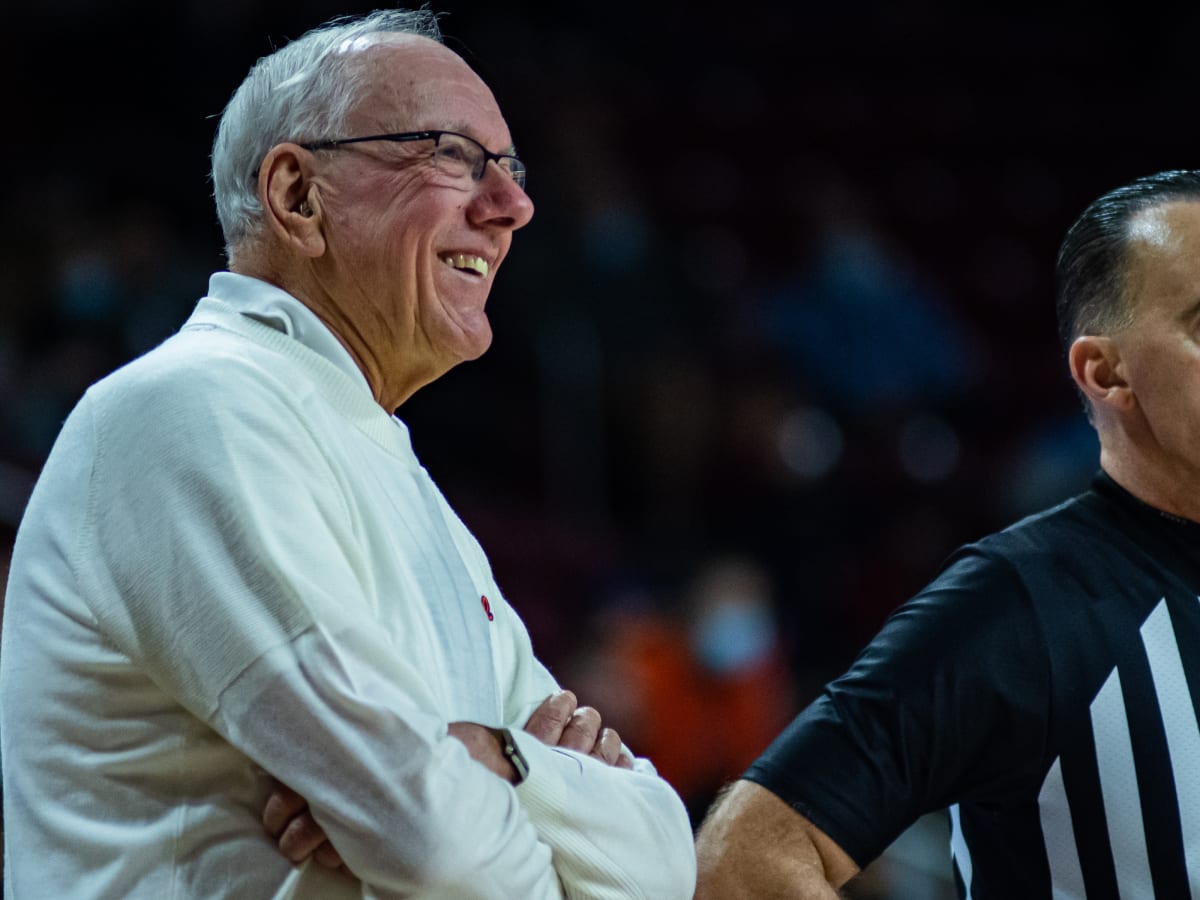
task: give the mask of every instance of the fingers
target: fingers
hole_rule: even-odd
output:
[[[617,765],[622,753],[621,740],[618,733],[612,728],[605,727],[601,729],[590,755],[610,765]]]
[[[281,783],[277,781],[264,807],[262,818],[264,827],[272,837],[276,839],[281,853],[290,860],[298,863],[315,854],[316,861],[323,866],[334,869],[344,866],[341,857],[329,842],[324,832],[308,812],[307,803],[302,796]]]
[[[591,707],[579,707],[572,715],[559,740],[558,745],[564,748],[575,750],[588,754],[593,754],[597,744],[601,729],[601,718],[599,712]]]
[[[329,846],[329,850],[336,853],[328,843],[325,833],[306,810],[291,820],[278,838],[278,846],[283,855],[293,862],[302,862],[324,845]],[[334,867],[341,864],[340,856],[338,862]]]
[[[563,690],[549,696],[532,714],[524,727],[525,731],[533,735],[546,744],[553,746],[559,746],[564,731],[570,723],[577,706],[577,698],[571,691]]]
[[[608,764],[618,768],[633,769],[635,764],[632,757],[624,748],[620,736],[614,729],[606,727],[602,729],[590,755]]]
[[[338,869],[342,868],[344,864],[342,859],[332,844],[325,842],[318,847],[314,854],[315,861],[321,866],[332,869]]]
[[[579,707],[576,696],[570,690],[562,690],[548,697],[531,715],[524,730],[550,746],[557,746],[582,752],[616,767],[633,769],[633,759],[622,747],[620,736],[614,729],[603,727],[600,713],[592,707]]]
[[[307,802],[302,796],[276,780],[275,785],[264,807],[262,818],[263,825],[272,837],[279,838],[290,821],[307,808]]]

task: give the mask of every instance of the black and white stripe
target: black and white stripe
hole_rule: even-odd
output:
[[[1037,798],[1055,900],[1094,898],[1098,892],[1125,900],[1200,897],[1200,840],[1193,839],[1179,858],[1165,852],[1151,856],[1147,834],[1155,835],[1154,845],[1179,844],[1183,835],[1200,836],[1200,731],[1171,612],[1164,597],[1138,630],[1150,683],[1139,684],[1145,673],[1132,665],[1123,680],[1121,666],[1114,667],[1090,705],[1091,745],[1094,749],[1094,784],[1078,779],[1075,790],[1097,794],[1103,815],[1097,818],[1077,814],[1096,805],[1096,797],[1079,797],[1068,791],[1062,769],[1076,762],[1072,757],[1055,759]],[[1139,768],[1137,744],[1148,744],[1147,735],[1158,743],[1156,755],[1165,753],[1170,765],[1161,770],[1145,761]],[[1157,716],[1159,728],[1131,729],[1131,719]],[[1104,881],[1110,869],[1113,885],[1094,885],[1089,893],[1089,882]],[[1096,857],[1107,852],[1110,863],[1104,866]],[[1162,893],[1170,885],[1187,893]],[[1164,795],[1175,800],[1164,806]]]

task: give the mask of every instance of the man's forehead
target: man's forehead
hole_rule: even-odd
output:
[[[474,70],[456,53],[438,42],[415,35],[395,34],[383,34],[354,39],[346,43],[347,53],[361,53],[360,64],[370,71],[374,89],[412,99],[430,91],[461,89],[490,92]]]
[[[361,45],[355,49],[363,54],[362,62],[372,73],[352,115],[352,121],[360,120],[356,127],[380,130],[403,130],[432,127],[472,134],[502,121],[493,93],[473,69],[459,55],[437,42],[416,35],[382,35],[384,40]]]
[[[1200,256],[1200,201],[1184,199],[1170,201],[1140,211],[1130,219],[1128,227],[1129,254],[1124,270],[1132,304],[1139,307],[1156,308],[1165,312],[1175,308],[1174,298],[1193,298]]]
[[[1153,249],[1165,249],[1172,241],[1172,231],[1169,212],[1170,204],[1162,204],[1140,211],[1130,219],[1128,236],[1130,243],[1137,243]]]
[[[1163,252],[1180,249],[1183,242],[1200,238],[1200,201],[1182,199],[1169,201],[1141,211],[1131,218],[1128,228],[1128,238],[1131,244],[1138,244],[1146,250]]]

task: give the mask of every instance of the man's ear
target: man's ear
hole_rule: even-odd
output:
[[[321,212],[318,187],[309,179],[309,163],[311,158],[307,151],[295,144],[285,143],[274,146],[267,154],[259,170],[259,194],[264,206],[265,217],[270,229],[283,244],[302,256],[316,258],[325,253],[326,245],[321,225]]]
[[[1075,382],[1094,407],[1105,406],[1114,410],[1125,410],[1131,408],[1135,401],[1134,393],[1126,378],[1126,374],[1118,343],[1111,336],[1085,335],[1075,339],[1071,345],[1068,354],[1070,372]]]

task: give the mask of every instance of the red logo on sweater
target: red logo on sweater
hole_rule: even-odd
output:
[[[485,595],[481,597],[481,603],[489,621],[494,621],[494,616],[488,599]]]

